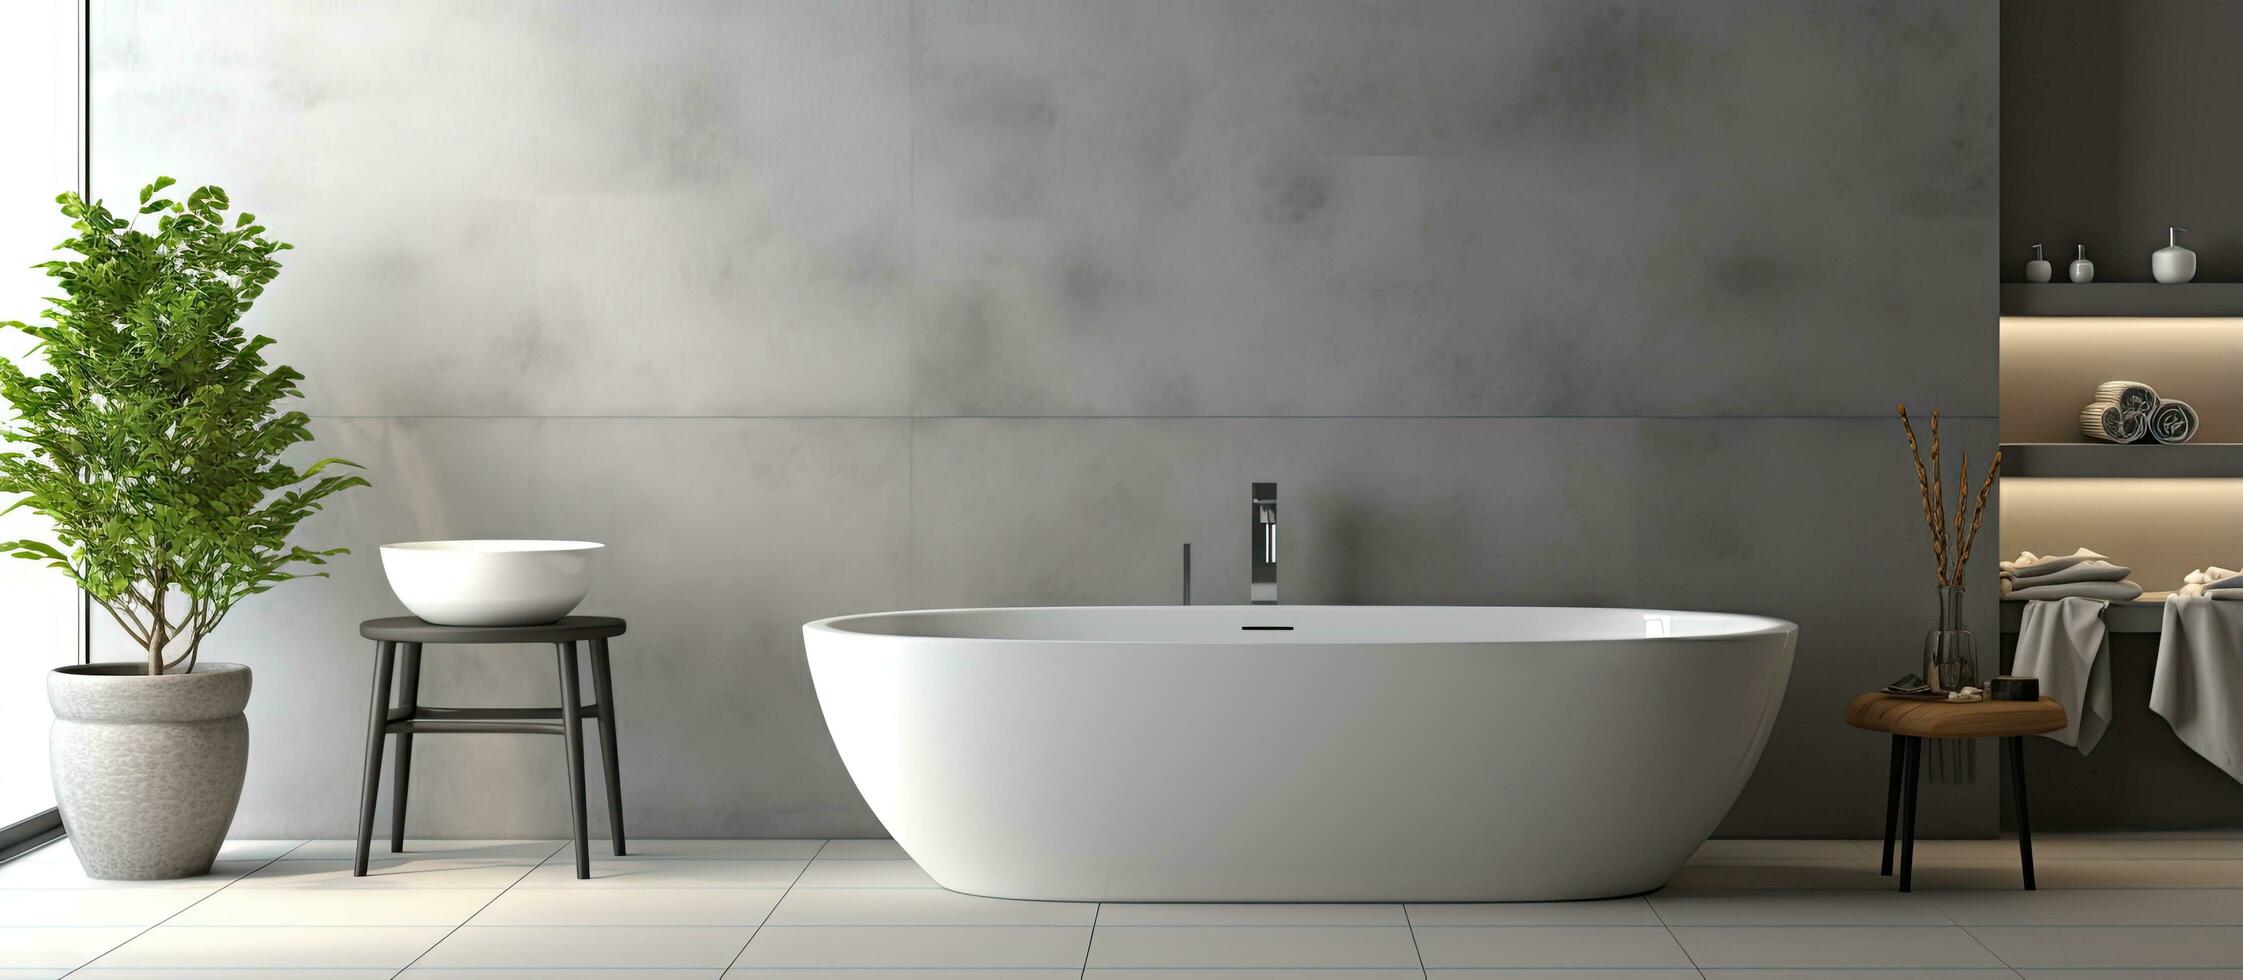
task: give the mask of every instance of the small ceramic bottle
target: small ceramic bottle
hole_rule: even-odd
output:
[[[2151,257],[2153,276],[2159,283],[2186,283],[2192,281],[2197,267],[2196,255],[2193,251],[2179,246],[2177,242],[2177,234],[2188,229],[2169,226],[2169,243],[2167,247],[2156,250]]]
[[[2094,277],[2094,264],[2086,257],[2084,244],[2079,244],[2077,248],[2077,257],[2070,265],[2069,270],[2070,280],[2074,283],[2090,283]]]
[[[2037,243],[2032,246],[2033,257],[2025,266],[2025,280],[2029,283],[2049,283],[2052,277],[2052,266],[2045,258],[2042,244]]]

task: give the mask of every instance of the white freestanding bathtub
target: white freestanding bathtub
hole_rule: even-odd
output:
[[[825,619],[803,627],[809,663],[829,728],[857,786],[897,842],[943,887],[983,896],[1084,901],[1509,901],[1580,899],[1636,894],[1659,887],[1715,828],[1751,774],[1781,704],[1797,627],[1782,620],[1742,615],[1597,608],[1178,606],[982,609],[882,613]]]

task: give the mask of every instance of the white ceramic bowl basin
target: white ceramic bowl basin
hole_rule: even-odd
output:
[[[592,583],[592,559],[605,545],[583,541],[486,539],[408,542],[381,546],[384,571],[395,596],[415,615],[432,624],[455,626],[512,626],[551,623],[567,615],[584,599]]]

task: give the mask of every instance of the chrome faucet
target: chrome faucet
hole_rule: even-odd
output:
[[[1275,604],[1278,600],[1277,567],[1277,491],[1275,482],[1257,482],[1252,485],[1252,540],[1250,586],[1250,601],[1254,604]]]

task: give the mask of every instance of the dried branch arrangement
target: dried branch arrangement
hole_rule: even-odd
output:
[[[1902,422],[1919,483],[1924,517],[1930,530],[1936,582],[1940,587],[1960,587],[2002,458],[1998,449],[1974,499],[1969,494],[1969,468],[1967,450],[1962,456],[1951,523],[1946,512],[1939,412],[1935,409],[1930,416],[1930,450],[1927,464],[1905,405],[1895,406]]]

